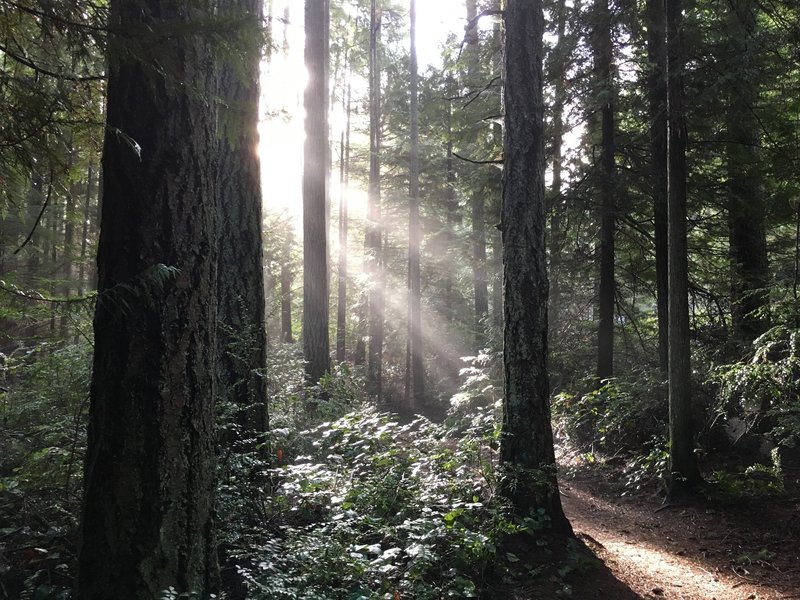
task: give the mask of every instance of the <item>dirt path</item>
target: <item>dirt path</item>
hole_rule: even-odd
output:
[[[694,507],[662,509],[659,499],[622,498],[613,487],[591,478],[577,477],[562,482],[564,508],[578,537],[605,563],[602,580],[612,575],[616,582],[604,583],[596,579],[586,587],[578,585],[573,597],[585,600],[592,598],[614,599],[659,598],[670,600],[800,600],[800,505],[797,500],[766,501],[761,503],[726,508]]]

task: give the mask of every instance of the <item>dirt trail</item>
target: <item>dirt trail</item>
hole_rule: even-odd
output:
[[[596,581],[586,589],[576,589],[575,598],[628,599],[632,598],[678,600],[800,600],[800,514],[797,500],[768,501],[760,505],[740,506],[724,510],[710,507],[662,508],[658,499],[623,498],[610,486],[596,480],[579,477],[562,481],[564,507],[578,537],[605,563],[605,575],[618,579],[616,587]],[[624,583],[625,593],[619,592],[619,582]]]

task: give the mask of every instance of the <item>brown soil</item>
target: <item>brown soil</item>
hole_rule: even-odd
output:
[[[618,488],[595,473],[581,473],[562,480],[562,502],[577,536],[603,563],[602,567],[572,577],[570,597],[581,600],[597,599],[614,600],[656,599],[677,600],[779,600],[800,599],[800,498],[792,497],[740,500],[735,503],[706,501],[694,506],[664,507],[658,497],[622,497]],[[546,597],[534,594],[534,598]]]

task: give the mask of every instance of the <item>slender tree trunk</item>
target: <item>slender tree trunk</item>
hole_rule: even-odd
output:
[[[419,181],[420,170],[419,151],[419,81],[416,45],[416,0],[410,0],[410,134],[411,140],[410,163],[409,208],[409,309],[410,374],[409,381],[411,388],[409,398],[412,409],[417,409],[425,402],[425,379],[422,326],[420,255],[421,239]]]
[[[489,296],[486,263],[487,259],[486,242],[486,232],[485,227],[486,223],[485,200],[483,192],[479,191],[472,195],[471,217],[472,225],[473,266],[474,316],[475,342],[476,350],[480,349],[485,343],[484,329],[485,325],[485,319],[489,311]]]
[[[285,343],[294,343],[292,319],[292,289],[294,278],[294,273],[290,262],[290,252],[285,249],[284,256],[281,266],[280,280],[281,334],[281,340]]]
[[[561,196],[563,161],[564,116],[566,89],[566,71],[569,45],[566,39],[566,0],[559,0],[556,13],[558,41],[553,56],[554,66],[552,75],[554,88],[553,117],[553,147],[551,192],[552,198],[550,225],[551,234],[550,263],[549,275],[550,283],[549,309],[550,313],[550,331],[558,331],[561,319],[562,290],[561,281],[562,252],[565,241],[563,227],[564,202]]]
[[[456,191],[456,177],[453,150],[452,111],[452,105],[448,110],[446,164],[446,188],[445,192],[447,228],[446,233],[446,242],[449,249],[453,248],[456,239],[455,230],[459,223],[458,206]],[[444,303],[447,321],[454,322],[456,313],[456,302],[454,285],[451,270],[446,262],[443,285],[444,289]]]
[[[347,283],[348,224],[348,195],[350,159],[351,109],[351,88],[348,83],[345,106],[346,118],[345,130],[342,134],[342,142],[340,151],[341,161],[340,177],[341,191],[339,214],[339,245],[338,278],[337,323],[336,352],[337,362],[341,363],[346,360],[347,307]]]
[[[256,440],[266,431],[268,425],[266,380],[262,372],[266,365],[266,340],[262,226],[260,161],[254,149],[258,147],[258,120],[260,53],[255,33],[260,25],[262,14],[261,0],[218,0],[219,11],[225,17],[247,20],[253,31],[252,46],[245,55],[244,74],[237,72],[232,64],[225,62],[221,67],[218,96],[223,102],[220,118],[222,130],[219,140],[219,167],[217,183],[217,202],[219,219],[217,288],[218,292],[217,320],[220,325],[217,341],[217,353],[219,397],[233,403],[237,408],[236,418],[245,439]]]
[[[726,114],[727,139],[726,150],[728,177],[728,210],[731,269],[731,296],[733,337],[746,345],[765,331],[768,323],[766,312],[769,304],[768,279],[768,263],[765,220],[766,213],[760,152],[760,125],[756,111],[760,93],[759,68],[756,55],[759,50],[754,36],[757,28],[756,4],[751,0],[730,0],[729,19],[730,44],[739,64],[737,73],[742,74],[732,85],[728,110]]]
[[[95,347],[76,596],[82,600],[135,600],[160,598],[167,588],[204,598],[214,591],[217,571],[213,521],[215,485],[214,400],[215,396],[216,294],[215,113],[209,99],[215,94],[214,57],[206,36],[190,32],[212,17],[211,3],[178,4],[152,0],[134,3],[110,0],[109,79],[103,164],[104,180],[102,227],[98,256],[99,294],[94,323]],[[186,31],[185,35],[162,37],[163,30]],[[133,59],[129,49],[132,38],[141,52]],[[172,57],[165,68],[157,58],[164,55]],[[136,140],[137,153],[128,140]]]
[[[694,456],[694,430],[692,422],[690,343],[688,289],[687,204],[687,174],[686,159],[687,137],[683,83],[684,60],[681,41],[682,0],[666,0],[668,43],[668,120],[669,128],[668,171],[669,311],[669,421],[671,474],[669,492],[670,498],[678,498],[699,484],[701,479]]]
[[[555,532],[570,533],[572,528],[563,513],[557,484],[549,399],[549,380],[547,366],[547,271],[545,246],[544,117],[542,64],[544,23],[541,0],[507,0],[505,14],[506,31],[505,54],[505,127],[502,219],[505,301],[504,359],[505,371],[504,414],[500,456],[507,473],[501,485],[501,493],[510,501],[518,515],[527,516],[537,509],[545,509]]]
[[[382,401],[382,369],[384,334],[384,309],[385,305],[382,266],[382,237],[380,152],[381,140],[381,122],[380,58],[381,16],[377,0],[371,0],[369,64],[370,124],[370,157],[368,190],[367,263],[370,278],[369,299],[369,336],[367,374],[367,383],[370,396],[378,402]]]
[[[60,237],[60,229],[65,221],[65,212],[58,198],[55,193],[49,207],[48,224],[50,228],[50,234],[46,240],[46,246],[45,255],[49,254],[50,264],[49,274],[52,279],[49,286],[50,296],[55,297],[60,290],[55,281],[58,276],[62,275],[62,269],[58,263],[58,240]],[[50,333],[55,335],[58,309],[54,303],[51,309],[50,328]]]
[[[486,200],[483,189],[473,191],[471,198],[472,246],[472,263],[473,283],[475,347],[477,351],[485,345],[484,327],[489,308],[489,295],[486,263],[487,259],[486,242]],[[467,81],[472,82],[478,75],[479,45],[478,25],[476,21],[477,15],[477,0],[466,0],[467,23],[473,24],[466,33],[466,43],[465,54],[467,65]],[[473,132],[470,136],[470,143],[475,143],[477,139],[477,134]]]
[[[501,220],[502,204],[502,174],[496,178],[496,188],[493,193],[492,212],[491,242],[492,248],[492,324],[495,330],[499,332],[503,327],[504,312],[503,303],[503,283],[502,279],[503,265],[503,259],[502,238],[499,226]],[[493,30],[494,70],[502,79],[503,68],[502,61],[504,41],[502,25],[496,21]],[[496,122],[493,126],[493,135],[498,141],[503,139],[502,125]],[[504,114],[503,94],[501,92],[498,104],[499,113]],[[501,4],[500,0],[494,0],[493,8],[500,10]]]
[[[653,192],[657,312],[658,334],[658,353],[660,370],[665,379],[668,375],[668,259],[667,193],[667,63],[665,7],[665,0],[648,0],[646,12],[648,62],[650,66],[648,74],[652,187]]]
[[[87,176],[85,185],[85,189],[83,211],[83,219],[81,233],[81,237],[79,267],[78,282],[79,287],[78,292],[79,297],[85,295],[88,283],[86,274],[88,255],[88,241],[90,230],[90,221],[93,217],[91,211],[93,196],[94,174],[94,165],[91,161],[87,168]]]
[[[303,343],[307,380],[314,385],[330,368],[329,343],[329,286],[327,233],[329,144],[328,115],[329,26],[330,14],[329,0],[306,0],[305,19],[306,43],[305,60],[309,75],[309,82],[306,88],[304,104],[306,108],[303,189],[304,265]]]
[[[595,6],[598,20],[595,43],[597,74],[602,100],[602,147],[600,185],[601,207],[600,215],[601,219],[599,301],[599,320],[597,376],[599,381],[613,377],[615,286],[615,208],[614,109],[613,50],[611,34],[611,15],[608,0],[596,0]]]

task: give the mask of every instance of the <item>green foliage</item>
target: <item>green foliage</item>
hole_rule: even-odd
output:
[[[563,392],[555,397],[553,404],[554,419],[568,437],[570,443],[579,449],[600,451],[610,454],[637,452],[654,438],[662,438],[666,430],[667,408],[665,393],[657,388],[659,384],[649,381],[643,373],[639,380],[615,379],[607,381],[600,388],[579,396]]]
[[[465,365],[460,371],[461,382],[458,390],[450,399],[451,408],[448,417],[448,422],[455,424],[463,417],[469,422],[475,414],[476,409],[489,406],[495,406],[502,396],[502,353],[485,347],[475,356],[461,357]]]
[[[765,433],[776,445],[794,447],[800,440],[800,330],[781,325],[772,328],[754,341],[752,358],[718,367],[711,372],[711,380],[718,385],[718,411],[731,425],[740,424],[740,431],[736,436],[741,437],[750,432]]]
[[[626,490],[623,495],[633,492],[638,492],[648,487],[656,486],[658,490],[666,492],[670,474],[669,453],[666,440],[662,437],[655,437],[646,444],[642,452],[634,455],[626,463],[623,475],[623,483]]]
[[[91,374],[91,348],[84,344],[55,348],[45,343],[24,353],[18,351],[6,360],[5,368],[9,391],[0,395],[2,415],[2,443],[4,451],[0,460],[0,473],[16,480],[18,491],[59,489],[68,495],[76,494],[80,487],[81,467],[85,443],[85,423],[88,410],[88,397]]]
[[[477,597],[489,565],[513,565],[520,558],[500,552],[497,542],[501,534],[529,530],[528,524],[511,522],[494,497],[495,484],[497,429],[490,408],[477,410],[473,421],[456,440],[447,428],[421,418],[403,425],[390,416],[367,408],[302,433],[312,442],[310,454],[269,471],[274,494],[263,499],[262,531],[241,532],[232,542],[231,552],[250,598],[343,598],[406,598]]]
[[[86,344],[59,347],[41,344],[27,351],[18,350],[3,361],[0,383],[7,391],[0,391],[0,533],[6,546],[24,550],[7,552],[0,565],[9,563],[13,568],[9,572],[0,571],[0,583],[13,598],[67,599],[71,583],[71,567],[75,550],[72,540],[76,532],[82,486],[82,467],[86,441],[85,437],[91,367],[91,348]]]

